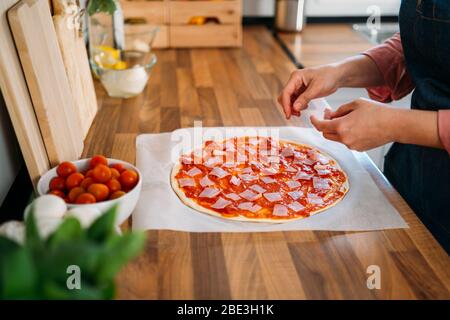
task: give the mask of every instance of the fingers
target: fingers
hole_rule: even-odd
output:
[[[337,142],[341,142],[341,141],[338,134],[334,133],[323,133],[323,137],[329,140],[335,141]]]
[[[324,110],[324,119],[327,120],[331,120],[331,115],[333,112],[333,111],[330,107],[326,107]]]
[[[329,115],[331,120],[332,119],[338,118],[348,114],[357,108],[357,105],[353,102],[351,102],[340,106],[336,111],[332,112]]]
[[[286,116],[289,120],[292,114],[292,102],[298,88],[300,88],[303,84],[301,77],[298,77],[294,72],[283,90],[280,95],[278,99],[278,100],[282,107]]]
[[[311,116],[310,118],[311,122],[316,129],[321,132],[325,133],[329,133],[336,134],[337,132],[337,127],[339,123],[339,120],[320,120],[315,117],[316,116]]]
[[[301,113],[297,111],[293,110],[291,110],[292,115],[299,117],[300,117]]]
[[[314,87],[311,83],[306,89],[304,92],[300,93],[300,94],[295,101],[293,105],[293,109],[298,112],[307,108],[309,103],[312,99],[317,98]]]

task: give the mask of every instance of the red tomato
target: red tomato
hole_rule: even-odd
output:
[[[118,190],[120,191],[115,191],[115,192],[111,194],[110,199],[111,200],[119,198],[126,194],[124,191]]]
[[[77,171],[76,167],[73,163],[69,162],[62,162],[57,168],[57,170],[56,170],[59,177],[65,178],[74,173]]]
[[[138,175],[135,171],[131,170],[126,170],[122,172],[120,178],[120,182],[121,184],[124,189],[130,189],[134,187],[137,183],[138,179]]]
[[[80,187],[84,188],[86,191],[90,185],[94,183],[94,182],[93,178],[89,177],[85,177],[87,178],[84,178],[80,185]]]
[[[119,179],[120,177],[120,173],[117,169],[113,168],[110,168],[111,172],[111,178],[114,179]]]
[[[107,186],[103,184],[95,183],[91,185],[90,185],[88,189],[88,192],[93,195],[96,199],[98,201],[102,201],[108,198],[109,194],[109,190]]]
[[[121,190],[121,186],[120,182],[116,179],[110,179],[106,184],[111,194],[117,191]]]
[[[81,187],[76,187],[72,189],[71,189],[68,195],[68,196],[70,203],[74,203],[80,194],[86,193],[85,189]]]
[[[81,182],[83,181],[84,177],[81,173],[72,173],[66,180],[66,187],[69,191],[70,190],[73,188],[80,186]]]
[[[96,199],[92,194],[88,193],[84,193],[80,195],[77,198],[75,203],[78,204],[88,204],[95,203],[96,201]]]
[[[93,169],[89,170],[88,170],[85,175],[87,177],[93,177]]]
[[[100,183],[104,183],[111,179],[111,171],[109,167],[99,164],[101,165],[97,165],[93,170],[93,177],[95,181]]]
[[[92,157],[89,163],[89,167],[92,169],[94,169],[97,165],[101,164],[103,165],[107,165],[107,158],[102,155],[96,155]]]
[[[120,173],[125,170],[125,166],[124,165],[120,163],[115,163],[117,164],[110,165],[112,166],[110,167],[115,169]]]
[[[66,196],[64,192],[60,190],[51,190],[47,193],[50,194],[60,197],[64,199]]]
[[[50,181],[49,185],[49,189],[52,190],[59,190],[63,191],[65,188],[65,182],[64,178],[59,177],[55,177]]]

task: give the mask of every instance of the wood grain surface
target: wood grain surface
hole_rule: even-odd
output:
[[[41,175],[51,168],[50,166],[47,154],[31,99],[12,35],[7,20],[7,10],[17,3],[17,0],[2,0],[0,3],[0,41],[1,45],[0,56],[0,87],[13,127],[33,185],[36,186]]]
[[[21,0],[8,11],[8,17],[14,39],[39,125],[50,163],[53,167],[63,161],[78,159],[83,149],[83,137],[80,121],[76,111],[76,107],[68,80],[51,15],[48,1],[30,0]]]
[[[53,21],[69,84],[76,107],[75,109],[80,121],[83,138],[86,136],[98,109],[92,77],[85,43],[80,28],[80,24],[74,12],[74,8],[79,10],[75,0],[68,1],[66,0],[52,0],[54,11]]]
[[[280,33],[279,36],[292,53],[297,60],[301,62],[303,66],[307,67],[331,63],[335,62],[360,53],[374,46],[362,35],[354,31],[351,24],[308,24],[301,33]]]
[[[409,224],[409,229],[363,232],[304,231],[263,233],[190,233],[170,231],[149,231],[145,251],[138,259],[128,265],[117,278],[118,298],[125,299],[450,299],[450,258],[365,154],[357,153],[358,160],[366,168],[382,191]],[[123,100],[109,98],[97,82],[97,89],[100,109],[86,141],[85,156],[101,153],[133,162],[135,155],[135,138],[137,134],[163,132],[193,125],[193,121],[198,120],[209,126],[294,125],[303,126],[308,125],[302,118],[286,121],[275,99],[294,66],[264,27],[246,27],[244,31],[244,46],[240,49],[194,49],[157,51],[158,61],[145,92],[136,98]],[[369,290],[367,286],[367,268],[372,265],[380,266],[381,273],[381,289]]]

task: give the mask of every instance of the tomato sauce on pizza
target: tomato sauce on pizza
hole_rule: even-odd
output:
[[[336,161],[316,148],[283,140],[279,141],[270,137],[236,137],[219,142],[213,141],[206,141],[203,147],[181,156],[179,162],[174,168],[172,174],[172,186],[184,203],[200,211],[225,218],[252,221],[281,222],[304,218],[330,207],[340,201],[348,191],[348,183],[347,176]]]

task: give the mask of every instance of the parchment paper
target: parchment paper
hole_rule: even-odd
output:
[[[154,229],[164,229],[193,232],[257,232],[307,230],[362,231],[400,228],[408,228],[406,223],[377,187],[368,173],[358,162],[351,151],[341,144],[329,141],[325,139],[313,129],[294,127],[268,127],[263,128],[254,128],[261,136],[268,135],[267,130],[279,130],[280,139],[291,140],[315,146],[329,154],[337,160],[349,176],[350,190],[344,199],[337,205],[323,212],[305,219],[279,224],[230,221],[198,212],[184,205],[172,189],[170,185],[170,173],[173,165],[172,152],[177,149],[178,141],[172,141],[174,136],[183,137],[194,133],[194,128],[176,130],[172,133],[152,134],[145,134],[137,137],[137,165],[143,176],[143,184],[142,193],[136,209],[133,215],[133,229],[143,230]],[[201,134],[231,130],[239,136],[245,128],[225,128],[203,128]]]

